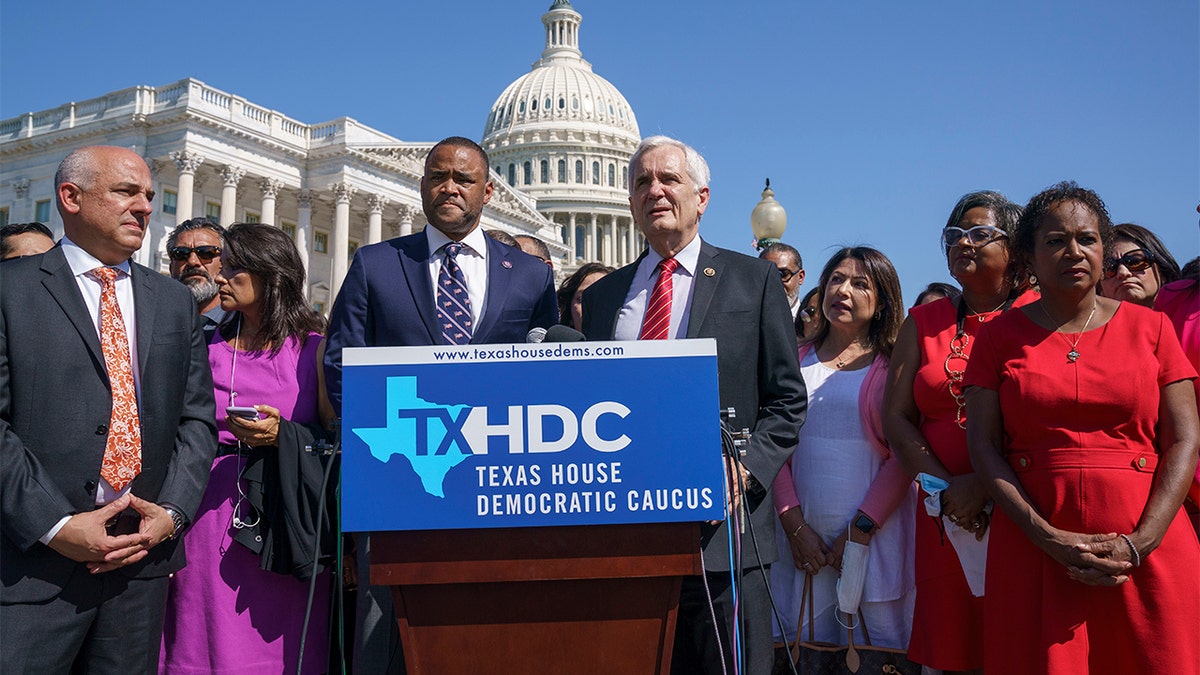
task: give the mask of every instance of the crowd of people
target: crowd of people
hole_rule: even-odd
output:
[[[65,158],[54,181],[65,234],[57,243],[42,223],[6,226],[0,240],[0,432],[3,444],[0,618],[0,670],[7,672],[313,673],[403,671],[404,650],[388,590],[367,584],[370,538],[338,536],[330,454],[341,406],[341,352],[348,347],[524,342],[528,331],[561,323],[592,340],[716,338],[720,401],[754,421],[728,500],[742,514],[702,526],[703,573],[683,580],[671,664],[674,673],[790,672],[778,646],[804,640],[846,644],[848,625],[865,622],[874,644],[905,651],[911,662],[945,673],[1200,673],[1200,548],[1197,532],[1200,360],[1200,286],[1195,259],[1182,268],[1152,231],[1132,223],[1114,225],[1099,195],[1066,181],[1037,194],[1023,208],[991,190],[963,195],[937,233],[954,285],[933,283],[906,309],[896,271],[884,252],[865,246],[843,247],[827,261],[809,293],[801,253],[783,242],[766,246],[757,259],[711,246],[698,233],[710,193],[705,158],[680,141],[660,136],[644,139],[630,162],[630,209],[649,248],[624,269],[587,261],[556,286],[546,242],[478,226],[492,192],[486,151],[465,137],[446,138],[429,152],[420,189],[429,228],[357,251],[328,322],[304,300],[305,269],[293,240],[271,224],[187,220],[167,238],[170,280],[129,261],[142,244],[154,192],[142,158],[118,147],[82,147]],[[50,420],[45,413],[66,396],[75,406]],[[731,587],[729,569],[737,562],[740,588]]]

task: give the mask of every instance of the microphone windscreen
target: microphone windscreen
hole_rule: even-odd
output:
[[[580,332],[568,326],[557,324],[546,330],[543,342],[552,343],[576,342],[585,341],[586,337]]]
[[[539,327],[535,327],[529,331],[526,337],[526,343],[535,344],[544,342],[548,333],[547,329]]]

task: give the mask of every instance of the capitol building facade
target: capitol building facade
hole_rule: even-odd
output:
[[[191,78],[163,86],[139,86],[0,121],[0,224],[40,220],[61,236],[62,222],[55,208],[53,178],[58,164],[69,152],[84,145],[103,144],[131,148],[147,159],[156,193],[155,210],[136,262],[166,272],[166,237],[178,223],[204,215],[226,224],[241,221],[270,222],[292,235],[308,268],[308,296],[318,311],[329,311],[356,247],[421,230],[425,225],[419,188],[425,157],[435,141],[405,142],[346,117],[309,125]],[[482,227],[535,236],[547,242],[560,278],[586,261],[597,260],[616,267],[634,260],[645,245],[628,212],[628,162],[640,138],[634,113],[620,91],[593,71],[578,47],[581,16],[567,0],[556,0],[542,19],[546,32],[545,49],[531,71],[506,87],[488,113],[482,143],[490,154],[495,192],[483,215]]]

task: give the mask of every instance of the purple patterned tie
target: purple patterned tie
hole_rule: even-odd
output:
[[[471,341],[473,324],[469,296],[462,271],[456,261],[456,257],[463,248],[464,244],[452,242],[442,247],[445,254],[438,276],[438,287],[436,297],[438,321],[441,327],[442,339],[447,344],[466,345]]]

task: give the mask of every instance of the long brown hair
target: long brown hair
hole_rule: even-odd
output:
[[[861,263],[872,283],[876,294],[876,312],[868,326],[867,344],[879,353],[890,358],[896,340],[904,318],[903,313],[904,307],[899,279],[893,264],[883,253],[870,246],[843,247],[831,257],[822,270],[817,288],[818,294],[818,307],[823,308],[826,289],[833,271],[845,260],[852,259]],[[809,342],[818,345],[823,343],[830,331],[829,321],[822,319],[821,327]]]

